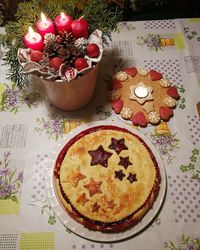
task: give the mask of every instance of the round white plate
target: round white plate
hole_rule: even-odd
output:
[[[94,122],[83,125],[75,129],[66,135],[66,137],[60,140],[56,147],[50,155],[47,164],[46,189],[48,199],[53,210],[60,221],[69,229],[76,234],[82,237],[92,240],[100,242],[110,242],[122,240],[130,237],[139,233],[140,231],[145,229],[157,214],[164,200],[165,196],[167,182],[166,181],[166,175],[165,171],[164,166],[160,157],[156,150],[150,141],[143,135],[134,129],[129,126],[127,126],[123,123],[118,122],[114,124],[111,122],[101,121],[97,121],[99,122]],[[67,142],[76,135],[82,131],[89,128],[95,127],[100,125],[112,125],[125,128],[130,131],[142,138],[149,147],[154,155],[158,164],[160,172],[161,177],[161,181],[160,190],[157,198],[152,207],[140,222],[131,228],[125,231],[121,232],[108,233],[104,232],[90,230],[70,217],[61,204],[57,196],[54,185],[54,178],[53,173],[56,160],[60,152]]]

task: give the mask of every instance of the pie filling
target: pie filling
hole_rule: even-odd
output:
[[[91,128],[85,130],[74,137],[66,144],[58,156],[54,170],[55,187],[60,201],[62,205],[69,215],[78,222],[90,229],[102,231],[120,231],[126,229],[140,221],[152,206],[159,192],[161,179],[158,164],[152,152],[145,142],[137,135],[126,129],[110,125],[102,125]]]

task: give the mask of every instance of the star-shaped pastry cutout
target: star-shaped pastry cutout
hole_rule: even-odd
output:
[[[77,198],[76,202],[82,204],[84,207],[85,204],[88,200],[85,193],[83,193]]]
[[[94,204],[92,204],[91,208],[92,206],[92,212],[98,212],[100,207],[101,207],[96,201]]]
[[[126,170],[130,164],[131,165],[133,164],[129,161],[129,157],[121,157],[120,155],[120,162],[118,163],[119,165],[124,167]]]
[[[107,206],[109,209],[113,209],[116,205],[115,206],[114,200],[109,200],[111,201],[107,201]]]
[[[102,145],[100,145],[96,150],[92,150],[87,152],[91,155],[92,159],[91,162],[91,166],[99,164],[103,166],[103,167],[107,167],[108,165],[108,159],[111,157],[112,153],[105,151]]]
[[[125,175],[122,170],[118,170],[120,171],[115,171],[115,178],[117,178],[122,181],[125,176]]]
[[[74,169],[70,170],[70,173],[65,177],[67,178],[62,181],[64,182],[68,182],[72,183],[73,186],[76,187],[78,186],[79,181],[86,178],[87,177],[80,172],[80,168],[75,170]]]
[[[114,149],[117,154],[118,154],[123,150],[127,150],[128,148],[125,144],[125,140],[123,138],[118,140],[114,138],[110,139],[112,140],[111,143],[108,148],[110,149]]]
[[[96,181],[92,178],[90,178],[90,182],[84,185],[84,186],[89,192],[90,197],[91,197],[98,193],[102,193],[100,186],[101,186],[102,182],[103,181]]]
[[[129,176],[126,178],[128,179],[130,183],[132,183],[136,181],[137,181],[136,174],[134,173],[129,173]]]
[[[135,100],[140,104],[144,104],[146,101],[153,100],[152,91],[153,93],[153,88],[149,86],[147,86],[142,82],[140,82],[136,85],[131,85],[130,88],[130,92],[129,99],[134,100]],[[141,87],[146,92],[147,90],[147,92],[146,96],[142,97],[142,96],[140,97],[136,95],[137,93],[136,87],[138,90],[138,86],[139,88]]]

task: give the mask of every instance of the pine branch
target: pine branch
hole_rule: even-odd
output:
[[[101,2],[98,0],[93,0],[92,4],[87,1],[86,2],[84,6],[84,11],[83,9],[85,19],[88,20],[88,21],[90,25],[90,32],[92,32],[96,29],[98,29],[102,31],[104,36],[106,36],[110,37],[110,35],[111,31],[115,28],[116,24],[120,19],[122,15],[122,12],[116,7],[115,11],[111,11],[106,4],[102,1]]]
[[[17,84],[18,86],[22,87],[28,84],[28,81],[27,76],[24,75],[22,71],[22,69],[19,63],[16,55],[17,55],[18,46],[14,45],[10,45],[8,50],[6,51],[3,60],[4,61],[6,62],[2,64],[8,66],[9,68],[10,73],[9,73],[7,78],[11,80],[11,82],[13,82]]]
[[[79,0],[72,0],[70,1],[64,1],[62,2],[61,0],[60,6],[60,10],[59,14],[61,11],[65,12],[70,15],[75,19],[79,17],[80,17],[81,11],[78,7],[78,4]],[[49,6],[55,2],[53,0],[50,1],[50,5]],[[55,14],[54,17],[55,19]],[[51,1],[52,1],[53,1],[52,3]]]

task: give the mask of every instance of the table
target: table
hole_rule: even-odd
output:
[[[112,35],[112,43],[106,50],[99,72],[95,95],[90,104],[82,110],[74,112],[61,111],[54,108],[44,97],[43,91],[36,84],[24,89],[20,89],[13,83],[6,79],[8,70],[5,66],[1,66],[0,71],[0,221],[0,249],[42,250],[59,249],[85,249],[89,250],[112,249],[153,249],[200,249],[200,121],[197,104],[200,100],[200,18],[194,19],[185,19],[127,22],[119,23],[116,30]],[[163,206],[151,224],[142,232],[120,242],[95,242],[79,237],[63,226],[57,218],[48,203],[45,190],[46,162],[53,149],[65,135],[80,125],[92,121],[110,121],[115,122],[119,119],[114,115],[106,99],[105,89],[111,73],[121,68],[124,65],[131,65],[148,69],[154,69],[163,73],[173,84],[177,86],[181,97],[174,112],[174,117],[166,124],[164,133],[156,127],[136,128],[152,142],[163,161],[166,170],[167,180],[167,191]],[[7,189],[3,188],[3,178],[8,178]],[[5,32],[2,27],[1,33]]]

